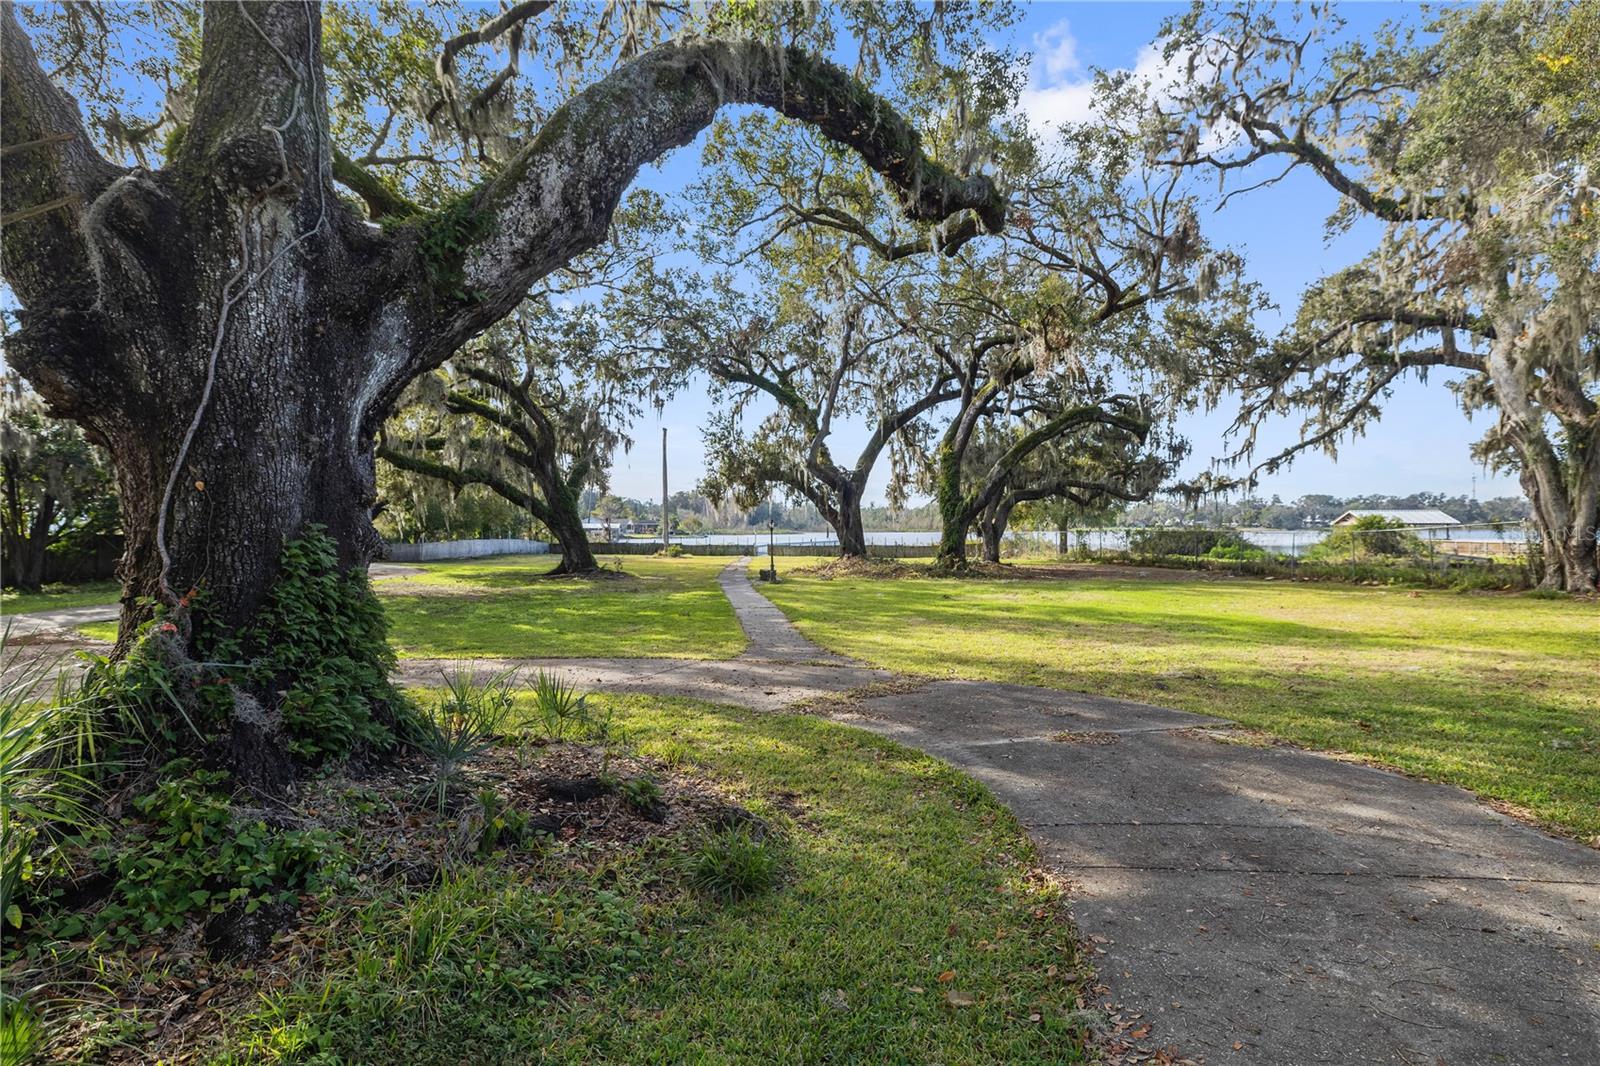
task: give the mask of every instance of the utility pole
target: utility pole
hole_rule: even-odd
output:
[[[668,500],[667,445],[667,427],[662,426],[662,495],[661,518],[661,536],[664,551],[670,547],[670,528]]]

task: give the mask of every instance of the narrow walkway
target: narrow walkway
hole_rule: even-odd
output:
[[[750,642],[743,659],[781,662],[808,662],[840,666],[851,665],[851,661],[822,649],[800,634],[776,606],[752,586],[748,576],[749,557],[742,557],[723,569],[719,576],[719,585],[733,607],[740,624]]]
[[[92,623],[117,620],[119,613],[119,604],[111,604],[69,608],[61,608],[17,614],[5,613],[3,624],[14,636],[28,636],[60,630],[71,630]]]

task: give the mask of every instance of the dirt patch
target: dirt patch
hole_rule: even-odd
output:
[[[595,569],[578,573],[561,572],[554,570],[535,575],[533,579],[539,581],[638,581],[639,576],[617,567],[610,567],[602,564]]]
[[[1100,731],[1084,731],[1080,732],[1064,731],[1053,734],[1050,739],[1055,742],[1086,745],[1108,745],[1118,743],[1121,739],[1118,734]]]
[[[915,566],[890,559],[847,557],[832,559],[819,565],[794,569],[793,573],[815,576],[824,580],[839,578],[861,578],[890,579],[929,576],[929,569],[924,566]]]
[[[816,695],[796,702],[784,708],[785,712],[825,716],[845,712],[859,713],[862,704],[872,699],[921,691],[933,683],[934,679],[915,675],[898,675],[886,681],[874,681],[864,685],[836,692]]]

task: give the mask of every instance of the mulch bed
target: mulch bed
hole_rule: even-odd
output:
[[[409,755],[374,772],[334,772],[305,781],[286,808],[272,812],[274,822],[332,830],[349,850],[350,873],[361,888],[353,897],[326,901],[308,894],[277,912],[261,907],[256,952],[244,958],[217,951],[217,918],[141,936],[135,951],[97,953],[86,938],[65,947],[54,964],[35,970],[29,981],[60,989],[63,998],[52,1011],[53,1046],[44,1061],[76,1061],[88,1031],[118,1013],[127,1023],[119,1044],[96,1059],[110,1064],[203,1061],[222,1035],[225,1019],[242,1017],[258,1006],[260,993],[288,987],[295,977],[319,966],[330,924],[339,922],[345,909],[396,885],[425,890],[447,866],[496,866],[510,879],[548,876],[551,857],[591,870],[658,837],[683,837],[739,823],[765,834],[768,826],[712,783],[655,760],[575,743],[550,742],[496,747],[473,759],[442,809],[437,804],[431,767],[421,756]],[[527,818],[532,838],[482,857],[477,852],[483,821],[480,797],[488,790]],[[647,776],[659,790],[658,800],[642,808],[630,803],[617,783]],[[777,796],[772,803],[803,826],[807,814],[793,796]],[[682,889],[662,883],[647,891],[665,899]],[[0,979],[14,988],[17,974],[0,971]]]

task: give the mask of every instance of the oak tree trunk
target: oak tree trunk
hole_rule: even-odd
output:
[[[1546,432],[1547,413],[1529,395],[1527,375],[1521,363],[1529,357],[1518,348],[1524,332],[1516,320],[1498,323],[1498,334],[1487,359],[1487,372],[1494,385],[1503,426],[1518,458],[1519,474],[1540,539],[1541,588],[1591,594],[1600,586],[1600,552],[1596,545],[1596,529],[1600,522],[1600,416],[1594,412],[1594,403],[1580,396],[1573,399],[1586,405],[1583,411],[1571,411],[1561,421],[1566,446],[1558,451]]]
[[[551,573],[560,574],[574,574],[591,573],[599,568],[583,524],[578,502],[578,493],[563,483],[549,488],[540,485],[548,504],[548,509],[543,521],[557,542],[561,552],[561,561]]]
[[[987,562],[997,564],[1001,562],[1001,550],[1004,536],[1008,527],[1013,505],[1009,496],[1003,495],[996,498],[986,510],[978,522],[982,543],[983,559]]]
[[[845,479],[836,493],[836,509],[833,523],[838,541],[840,557],[865,559],[868,554],[861,505],[861,493],[852,480]]]
[[[50,543],[50,527],[54,522],[57,500],[47,492],[41,497],[30,520],[20,509],[20,492],[8,492],[13,510],[3,543],[0,547],[4,557],[0,561],[0,576],[5,577],[5,583],[25,592],[38,592],[42,587],[47,548]]]
[[[938,459],[938,477],[935,496],[941,518],[941,532],[935,563],[936,568],[951,570],[965,569],[968,563],[966,552],[967,535],[974,517],[964,496],[960,474],[960,457],[950,447],[942,447]]]

